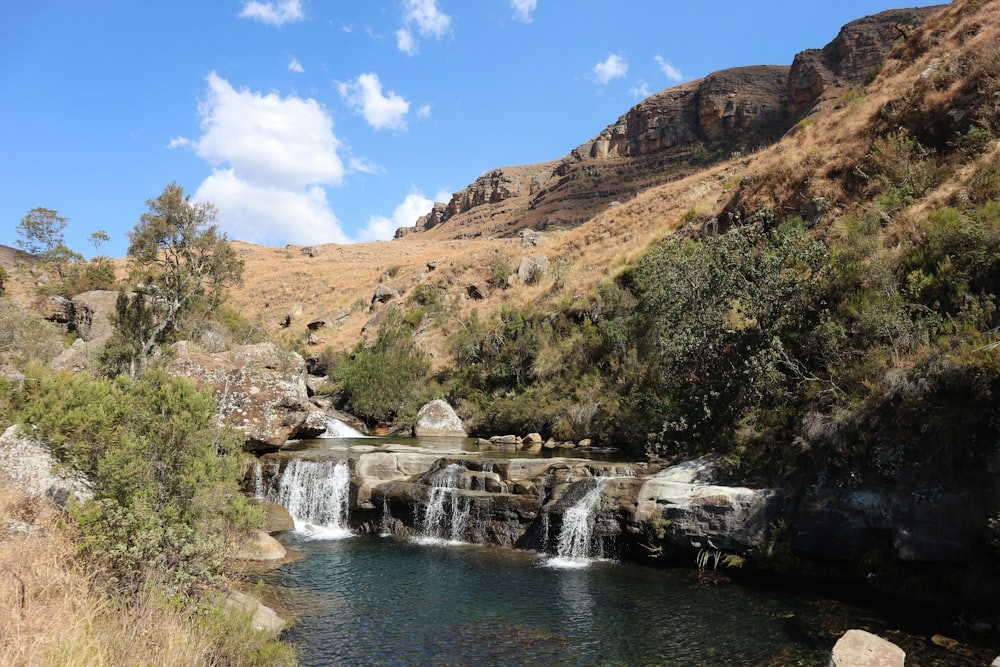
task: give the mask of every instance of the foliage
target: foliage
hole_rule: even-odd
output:
[[[9,274],[3,266],[0,266],[0,295],[5,291],[5,284],[9,278]]]
[[[430,396],[427,382],[430,366],[425,354],[411,344],[412,328],[402,321],[402,317],[393,310],[381,326],[376,340],[369,346],[360,343],[333,368],[330,379],[336,386],[344,408],[371,423],[394,420],[398,423],[413,423],[418,409]]]
[[[237,486],[242,473],[237,458],[240,437],[235,431],[214,425],[214,404],[209,394],[197,390],[189,380],[152,371],[136,382],[125,378],[91,380],[79,375],[64,376],[35,370],[12,400],[12,417],[49,446],[60,462],[87,475],[94,485],[94,500],[71,509],[81,531],[83,552],[99,560],[107,569],[108,584],[122,591],[136,591],[150,580],[177,593],[186,593],[220,575],[234,539],[261,520]]]
[[[16,229],[20,238],[15,242],[20,248],[53,266],[62,280],[64,276],[66,263],[82,259],[80,255],[69,249],[64,240],[63,230],[69,219],[59,216],[57,211],[40,207],[36,207],[21,219]]]
[[[33,310],[24,308],[11,296],[0,294],[0,366],[15,370],[24,370],[29,363],[34,362],[46,363],[61,353],[64,348],[61,332],[56,325],[45,320]]]
[[[128,254],[135,291],[126,299],[140,303],[124,304],[116,310],[116,330],[107,350],[105,368],[107,372],[128,372],[131,378],[139,377],[145,372],[149,357],[156,346],[168,341],[177,328],[181,317],[196,305],[208,312],[216,309],[222,302],[226,288],[241,281],[243,266],[224,234],[220,235],[214,223],[216,208],[210,204],[192,202],[177,183],[170,183],[156,199],[146,200],[148,209],[130,235]]]

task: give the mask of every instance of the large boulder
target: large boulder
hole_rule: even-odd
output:
[[[250,623],[254,629],[266,632],[272,636],[278,636],[284,629],[287,623],[272,609],[253,596],[231,589],[226,593],[225,600],[226,605],[250,615]]]
[[[260,343],[218,353],[194,353],[180,354],[170,361],[171,372],[189,377],[201,386],[211,388],[218,404],[219,416],[223,421],[243,431],[246,438],[244,448],[250,451],[270,450],[281,447],[292,435],[300,430],[314,409],[308,398],[305,363],[300,355],[282,350],[272,343]]]
[[[836,643],[832,651],[828,666],[833,667],[904,667],[905,652],[894,644],[878,636],[862,630],[853,629],[847,631]]]
[[[8,428],[0,438],[0,477],[6,478],[9,483],[31,496],[42,496],[50,498],[61,506],[66,506],[71,498],[80,501],[89,500],[93,495],[89,482],[81,475],[70,472],[59,466],[49,449],[42,444],[24,435],[20,427],[15,425]]]
[[[418,412],[414,432],[417,437],[467,437],[467,433],[461,420],[450,405],[445,400],[437,399],[422,406]]]
[[[79,337],[86,341],[93,342],[102,342],[110,336],[112,329],[111,317],[115,312],[116,304],[119,292],[107,290],[93,290],[78,294],[72,298],[73,325]]]
[[[699,459],[668,468],[646,479],[639,490],[633,520],[638,524],[663,520],[669,521],[664,538],[675,546],[687,549],[716,549],[744,554],[756,551],[769,537],[769,525],[781,518],[785,510],[786,496],[774,490],[719,485],[714,483],[715,464],[709,459]]]
[[[269,562],[281,560],[286,557],[287,551],[281,543],[264,530],[255,530],[247,541],[234,553],[233,557],[238,560]]]

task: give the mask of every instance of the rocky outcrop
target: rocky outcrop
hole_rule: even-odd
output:
[[[828,666],[833,667],[903,667],[906,653],[894,644],[878,636],[862,630],[853,629],[847,631],[836,643],[832,651]]]
[[[244,448],[250,451],[270,450],[281,447],[294,434],[300,430],[314,408],[308,399],[305,362],[300,355],[282,350],[272,343],[260,343],[218,353],[195,353],[179,354],[168,363],[171,372],[189,377],[200,386],[211,388],[216,399],[221,420],[241,430],[246,438]]]
[[[413,227],[397,230],[397,239],[415,232],[432,232],[438,238],[463,238],[469,236],[514,237],[523,229],[545,230],[579,226],[616,202],[626,201],[645,189],[681,177],[706,164],[730,157],[734,151],[750,151],[778,140],[819,102],[862,84],[879,68],[898,37],[923,22],[940,6],[887,11],[846,24],[835,39],[824,47],[799,53],[791,65],[762,65],[721,70],[696,81],[687,82],[646,98],[595,136],[558,161],[492,170],[453,195],[449,203],[439,203]]]
[[[256,630],[265,632],[272,636],[277,636],[283,631],[287,624],[275,611],[256,598],[246,593],[230,589],[225,594],[225,605],[249,615],[251,626]]]
[[[467,437],[467,433],[461,420],[450,405],[442,399],[437,399],[422,406],[418,412],[414,432],[417,437]]]
[[[112,331],[111,317],[114,313],[119,292],[106,290],[93,290],[76,295],[72,300],[73,320],[73,326],[79,337],[88,342],[104,342]]]
[[[19,426],[10,426],[0,437],[0,479],[23,491],[27,496],[43,496],[51,499],[64,508],[72,498],[78,501],[88,500],[93,496],[90,484],[82,475],[70,472],[58,464],[51,452],[42,444],[24,435]]]

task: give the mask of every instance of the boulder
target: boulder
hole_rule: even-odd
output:
[[[375,290],[370,303],[370,310],[374,311],[378,305],[383,304],[400,297],[400,293],[396,290],[384,285],[378,285]]]
[[[828,666],[833,667],[904,667],[905,652],[894,644],[878,636],[862,630],[853,629],[847,631],[836,643],[832,651]]]
[[[169,362],[170,372],[190,377],[199,385],[211,389],[217,400],[220,419],[244,432],[246,439],[244,448],[249,451],[274,449],[283,446],[289,437],[300,429],[314,409],[308,399],[305,362],[300,355],[282,350],[272,343],[260,343],[213,354],[201,353],[179,355]]]
[[[251,624],[254,629],[266,632],[274,636],[280,634],[287,624],[274,610],[266,606],[258,599],[245,593],[234,590],[226,591],[225,605],[251,615]]]
[[[49,367],[56,371],[61,371],[74,373],[86,370],[96,358],[103,346],[103,341],[87,341],[82,338],[77,338],[70,347],[64,350],[49,363]]]
[[[47,447],[40,443],[24,435],[20,427],[15,425],[6,429],[0,438],[0,476],[29,496],[42,496],[50,498],[60,506],[65,507],[71,498],[80,501],[89,500],[93,495],[89,482],[81,475],[69,472],[59,465]]]
[[[71,300],[59,295],[50,295],[45,303],[45,311],[42,313],[46,320],[61,324],[68,324],[72,323],[74,316],[74,307]]]
[[[783,517],[786,501],[785,495],[773,490],[717,485],[705,480],[714,480],[715,463],[709,459],[701,459],[668,468],[646,479],[639,490],[634,511],[634,522],[638,524],[664,519],[670,522],[664,539],[675,546],[688,549],[716,549],[744,554],[753,552],[768,539],[770,531],[769,525]]]
[[[290,439],[305,440],[317,438],[326,433],[329,422],[326,412],[319,410],[311,410],[304,420],[290,437]]]
[[[417,437],[467,437],[467,433],[461,420],[450,405],[445,400],[437,399],[422,406],[418,412],[414,432]]]
[[[548,259],[544,256],[538,257],[524,257],[520,260],[517,272],[518,277],[521,282],[525,284],[535,284],[545,277],[548,271]]]
[[[265,510],[265,521],[263,530],[270,534],[294,531],[295,529],[294,520],[286,508],[276,504],[260,501],[255,502]]]
[[[73,325],[79,337],[87,341],[102,342],[108,338],[112,331],[111,316],[115,313],[118,291],[102,290],[93,290],[81,293],[73,297],[72,304],[74,316]]]
[[[255,530],[247,541],[234,553],[233,558],[239,560],[268,562],[280,560],[286,557],[287,552],[283,545],[263,530]]]

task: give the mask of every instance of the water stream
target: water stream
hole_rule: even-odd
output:
[[[417,522],[421,540],[432,541],[461,542],[470,516],[470,502],[468,498],[455,492],[459,487],[465,467],[457,464],[451,464],[430,475],[429,483],[431,488],[427,505],[423,510],[423,515]]]
[[[313,461],[302,459],[294,459],[289,462],[271,490],[259,492],[266,500],[285,507],[292,516],[297,529],[315,537],[330,538],[348,537],[352,534],[348,526],[348,515],[350,484],[350,470],[346,461]],[[261,488],[259,481],[254,487]],[[262,477],[258,471],[258,481]]]

